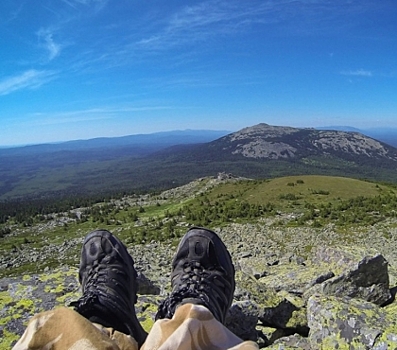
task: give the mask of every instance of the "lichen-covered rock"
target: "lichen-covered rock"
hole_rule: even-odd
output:
[[[26,275],[16,278],[6,278],[1,280],[0,289],[0,335],[0,349],[10,349],[12,345],[22,334],[26,326],[29,319],[35,314],[42,311],[48,310],[60,305],[67,305],[73,300],[79,298],[79,284],[77,278],[77,269],[64,267],[54,271],[43,274],[33,275]]]
[[[247,300],[254,301],[258,306],[258,317],[262,325],[278,328],[298,330],[301,332],[307,332],[307,325],[306,310],[304,305],[302,299],[284,291],[278,292],[272,288],[268,288],[262,283],[251,276],[238,271],[236,274],[236,280],[237,286],[234,299],[242,301]]]
[[[225,322],[225,326],[235,334],[239,337],[244,340],[250,340],[257,341],[258,335],[256,330],[256,326],[258,322],[259,309],[257,304],[255,302],[248,300],[244,301],[238,301],[233,303],[227,314]]]
[[[268,267],[266,276],[259,279],[259,281],[268,287],[279,291],[283,290],[294,294],[301,295],[308,289],[317,283],[320,283],[326,279],[331,277],[333,274],[326,265],[309,265],[287,264],[280,264],[280,265]]]
[[[227,316],[226,326],[243,339],[256,340],[260,346],[272,349],[332,349],[336,347],[354,349],[379,349],[397,348],[397,302],[390,299],[388,274],[394,270],[388,270],[384,257],[369,249],[353,247],[331,248],[318,248],[313,257],[301,258],[302,250],[296,252],[290,247],[290,252],[281,254],[276,240],[257,242],[244,238],[240,225],[234,231],[222,231],[223,238],[233,240],[231,254],[236,260],[236,286],[233,305]],[[77,268],[63,267],[40,274],[0,279],[0,350],[9,349],[21,335],[30,317],[37,312],[68,304],[80,296]],[[146,331],[150,331],[159,304],[170,290],[170,273],[172,257],[176,248],[169,243],[151,242],[145,245],[130,247],[138,274],[138,301],[135,306],[138,319]],[[294,247],[303,239],[295,235]],[[252,224],[246,234],[256,229]],[[387,299],[389,305],[380,307]],[[294,228],[294,234],[301,232]]]
[[[258,279],[266,275],[266,270],[269,263],[269,259],[265,258],[254,257],[250,257],[248,258],[240,259],[236,265],[236,269],[238,269],[245,273],[253,276],[257,279]]]
[[[278,304],[271,306],[266,304],[259,315],[259,319],[264,325],[284,329],[288,329],[303,334],[307,334],[308,330],[306,312],[306,308],[301,298],[295,296],[286,292],[278,292],[273,298],[273,300],[278,300]]]
[[[269,296],[268,289],[265,285],[256,280],[254,276],[246,274],[241,271],[236,271],[235,276],[236,286],[234,295],[234,299],[238,301],[242,301],[247,300],[255,301],[259,305],[263,305],[268,303],[268,300],[273,297]]]
[[[137,279],[138,284],[138,288],[137,293],[140,294],[155,295],[159,295],[161,289],[159,285],[158,285],[153,281],[147,278],[142,272],[138,272]]]
[[[135,305],[135,311],[138,319],[140,323],[145,330],[145,331],[149,332],[153,325],[158,308],[158,306],[163,299],[163,297],[156,295],[138,295],[138,301]]]
[[[275,306],[271,307],[267,307],[263,308],[259,315],[259,319],[262,323],[264,325],[277,328],[285,329],[289,329],[297,331],[301,333],[307,333],[308,329],[307,324],[306,312],[306,308],[297,306],[287,299],[283,298],[280,298],[280,303]]]
[[[395,315],[391,312],[372,303],[361,300],[346,297],[340,298],[333,296],[328,296],[320,294],[316,294],[309,298],[307,307],[308,317],[308,323],[310,328],[309,339],[314,349],[322,348],[331,349],[343,348],[350,349],[393,349],[397,347],[397,327]]]
[[[341,274],[327,280],[322,283],[321,291],[326,295],[345,296],[359,298],[381,305],[388,301],[391,297],[389,286],[388,264],[386,260],[382,255],[375,253],[369,255],[361,249],[352,249],[344,251],[332,248],[320,249],[317,257],[321,256],[322,259],[337,271],[343,270]]]
[[[294,334],[288,336],[282,337],[276,340],[271,346],[267,347],[267,349],[272,350],[281,350],[294,349],[311,350],[313,349],[308,339],[308,338],[302,336],[298,334]]]

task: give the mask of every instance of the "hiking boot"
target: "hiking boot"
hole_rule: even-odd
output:
[[[139,346],[145,341],[147,334],[140,325],[136,317],[134,305],[137,301],[137,286],[136,279],[137,275],[132,257],[129,254],[126,248],[119,239],[106,230],[96,230],[87,235],[83,244],[79,272],[79,281],[82,287],[83,296],[76,301],[71,303],[70,306],[74,306],[75,310],[83,316],[92,322],[98,323],[106,327],[110,327],[123,333],[131,336],[138,342]]]
[[[229,252],[219,237],[213,232],[207,229],[195,227],[188,231],[182,239],[179,245],[172,264],[172,271],[171,280],[172,292],[160,305],[155,319],[172,318],[178,306],[189,303],[202,305],[208,308],[216,319],[224,324],[226,314],[232,303],[235,286],[234,273],[234,269]]]

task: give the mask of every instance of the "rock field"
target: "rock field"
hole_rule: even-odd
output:
[[[275,218],[266,219],[256,224],[232,224],[227,227],[215,229],[225,243],[231,253],[236,270],[236,289],[233,303],[227,318],[226,325],[241,338],[255,340],[262,347],[273,349],[397,349],[397,303],[394,298],[397,287],[397,222],[386,222],[369,227],[356,227],[348,232],[339,230],[330,225],[323,228],[273,226],[274,220],[287,222],[292,218],[288,215],[281,215]],[[22,333],[28,319],[34,313],[68,303],[78,297],[77,267],[64,265],[55,270],[47,271],[41,274],[0,279],[0,349],[8,349]],[[145,329],[150,330],[157,305],[170,290],[170,267],[175,247],[169,242],[161,243],[153,241],[144,245],[127,245],[138,271],[140,285],[138,302],[136,306],[137,314]],[[26,259],[45,259],[46,254],[52,254],[50,247],[47,251],[24,253]],[[70,242],[59,248],[61,252],[82,242]],[[15,261],[17,264],[19,253],[15,251]],[[10,263],[0,259],[3,267]]]

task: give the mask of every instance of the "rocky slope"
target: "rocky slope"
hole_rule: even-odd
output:
[[[382,159],[386,160],[397,161],[397,150],[391,146],[359,133],[355,132],[348,132],[332,130],[318,130],[276,126],[272,126],[265,124],[259,124],[254,126],[245,128],[239,131],[223,137],[215,141],[211,142],[212,146],[221,145],[223,150],[232,154],[241,155],[248,158],[279,159],[300,158],[309,155],[332,155],[342,157],[342,158],[347,156],[352,159],[356,156],[362,156],[374,159]]]
[[[294,222],[295,215],[279,213],[274,217],[264,218],[253,224],[231,224],[225,227],[213,228],[221,237],[230,251],[236,270],[236,287],[233,304],[227,317],[227,326],[241,338],[255,340],[262,347],[273,349],[385,349],[397,347],[397,303],[394,299],[397,288],[397,218],[389,219],[372,226],[355,226],[349,229],[341,229],[330,224],[323,227],[293,227],[287,224]],[[0,268],[23,265],[26,261],[41,263],[56,256],[60,264],[59,268],[38,274],[23,274],[18,277],[0,279],[0,350],[9,349],[22,333],[29,318],[35,313],[61,305],[67,305],[78,297],[80,292],[77,277],[77,266],[67,264],[64,258],[81,246],[85,232],[76,232],[76,238],[65,241],[60,245],[48,244],[45,249],[35,250],[24,244],[0,257]],[[139,277],[139,296],[136,308],[139,319],[146,330],[150,330],[158,304],[170,290],[170,267],[175,248],[175,243],[152,241],[146,244],[135,245],[127,244],[128,250],[134,258]],[[130,200],[130,205],[154,205],[160,201],[193,198],[221,183],[242,180],[227,174],[220,174],[216,177],[197,180],[186,185],[164,192],[159,196],[143,195],[139,197],[123,198],[120,205]],[[37,235],[44,234],[54,225],[63,225],[74,218],[66,214],[62,216],[54,215],[55,219],[37,227]],[[113,232],[117,235],[123,228],[119,227]],[[74,209],[73,213],[78,213],[81,209]]]
[[[118,196],[122,193],[144,192],[167,189],[184,184],[200,177],[211,176],[217,172],[227,172],[246,177],[257,178],[310,174],[345,176],[397,183],[397,149],[374,139],[355,132],[332,131],[275,126],[259,124],[228,135],[211,142],[196,144],[181,144],[165,149],[152,144],[149,150],[147,144],[113,147],[106,143],[102,144],[104,148],[74,149],[54,152],[39,147],[33,157],[28,148],[21,154],[12,152],[0,159],[0,200],[7,200],[6,213],[10,206],[17,207],[22,204],[29,206],[34,199],[40,206],[42,201],[87,197]]]
[[[257,341],[260,346],[272,349],[333,349],[338,348],[361,349],[384,349],[397,347],[397,304],[394,300],[397,281],[397,251],[395,242],[397,237],[397,221],[391,221],[371,227],[358,227],[350,232],[340,232],[331,226],[319,229],[310,228],[272,227],[274,220],[290,221],[291,217],[282,215],[277,218],[264,220],[256,225],[233,224],[227,227],[216,229],[231,252],[236,269],[237,285],[232,306],[227,319],[227,326],[240,337]],[[60,305],[66,305],[79,295],[76,266],[62,266],[58,269],[41,274],[2,279],[0,285],[0,349],[8,349],[22,332],[29,317],[34,313]],[[144,245],[128,246],[138,271],[140,284],[137,314],[144,327],[149,330],[152,324],[157,305],[170,290],[170,264],[175,248],[170,242],[161,243],[153,241]]]

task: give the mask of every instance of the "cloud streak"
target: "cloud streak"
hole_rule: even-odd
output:
[[[36,89],[45,84],[54,78],[55,72],[51,71],[30,69],[18,75],[6,78],[0,81],[0,95],[7,95],[11,93],[19,90],[28,89]]]
[[[372,77],[373,75],[374,74],[370,71],[362,69],[357,69],[359,70],[351,71],[342,71],[340,74],[348,76],[365,77]]]
[[[185,64],[190,60],[195,61],[200,54],[210,51],[216,43],[236,36],[238,41],[249,33],[257,35],[258,31],[265,33],[264,37],[289,35],[298,36],[310,36],[344,30],[348,21],[344,21],[346,14],[350,11],[362,13],[364,6],[355,0],[346,5],[346,0],[337,0],[333,2],[322,0],[266,0],[243,2],[239,0],[205,0],[193,5],[184,5],[173,10],[173,12],[165,15],[161,12],[148,16],[143,16],[131,22],[125,22],[123,33],[116,41],[111,30],[105,36],[97,37],[93,36],[76,56],[70,59],[70,70],[76,72],[94,71],[98,65],[105,65],[110,68],[145,62],[150,59],[164,58],[163,54],[172,51],[172,65]],[[97,4],[91,0],[62,0],[71,6]],[[107,1],[97,2],[103,5]]]
[[[77,10],[81,6],[94,6],[95,11],[99,11],[104,7],[105,7],[108,2],[108,0],[60,0],[75,10]]]
[[[242,6],[236,2],[230,1],[210,0],[194,6],[187,6],[182,9],[170,17],[165,25],[156,33],[150,36],[137,41],[135,44],[143,49],[154,50],[169,49],[168,48],[188,43],[193,44],[215,36],[232,34],[242,30],[256,23],[262,23],[268,20],[264,18],[263,14],[274,6],[267,3],[253,6],[246,3]]]
[[[40,45],[42,45],[48,52],[48,60],[50,61],[60,55],[61,49],[61,45],[57,44],[54,40],[53,37],[53,33],[51,29],[45,29],[41,28],[37,33],[37,35],[39,39]]]
[[[332,2],[321,0],[266,0],[245,2],[233,0],[208,0],[195,5],[184,7],[169,17],[166,23],[159,22],[159,30],[155,33],[142,38],[136,42],[137,47],[149,50],[165,50],[180,45],[189,44],[193,45],[198,42],[203,42],[209,39],[245,32],[253,29],[257,25],[273,25],[273,35],[282,35],[286,33],[290,35],[313,35],[317,33],[335,31],[335,23],[342,26],[344,16],[351,11],[359,13],[365,11],[365,7],[354,1],[346,7],[343,0]]]
[[[91,121],[110,119],[114,118],[115,116],[119,116],[125,113],[143,112],[148,111],[166,110],[173,109],[173,107],[167,106],[143,106],[141,107],[102,107],[79,110],[67,111],[63,112],[45,113],[38,112],[31,114],[36,118],[35,124],[44,125],[52,125],[72,123]]]

